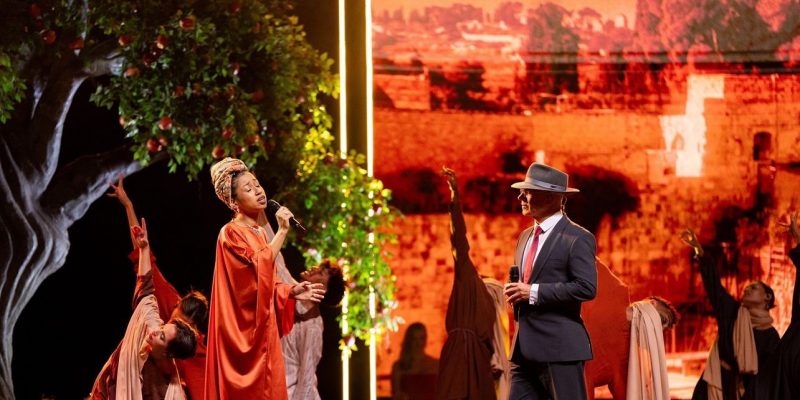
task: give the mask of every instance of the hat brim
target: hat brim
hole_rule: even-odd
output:
[[[544,191],[558,193],[580,193],[579,189],[567,187],[565,190],[557,190],[550,188],[536,185],[529,182],[522,181],[524,182],[517,182],[511,185],[512,188],[517,189],[524,189]]]

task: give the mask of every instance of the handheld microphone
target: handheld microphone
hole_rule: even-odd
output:
[[[509,274],[509,281],[510,283],[519,282],[520,278],[519,273],[519,268],[517,265],[513,265],[510,267]]]
[[[299,233],[304,234],[308,231],[292,216],[289,220],[291,226],[296,229]],[[270,199],[268,202],[267,209],[271,214],[275,214],[281,206],[277,201]]]

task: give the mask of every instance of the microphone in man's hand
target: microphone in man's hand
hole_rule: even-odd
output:
[[[271,214],[275,215],[281,206],[277,201],[270,199],[268,202],[267,209]],[[292,216],[289,220],[291,226],[296,229],[299,233],[304,234],[308,231]]]
[[[514,282],[518,282],[520,278],[519,273],[519,268],[517,265],[513,265],[510,267],[509,274],[509,282],[514,283]]]

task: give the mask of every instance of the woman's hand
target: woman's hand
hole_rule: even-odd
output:
[[[457,188],[457,180],[456,173],[451,169],[443,165],[441,173],[446,177],[448,184],[449,185],[451,189],[453,189]]]
[[[148,235],[147,233],[146,222],[143,217],[141,220],[140,226],[130,226],[131,234],[134,241],[135,246],[140,249],[144,249],[149,247]]]
[[[323,298],[325,293],[324,285],[320,283],[313,283],[306,281],[299,283],[292,288],[291,293],[292,297],[298,300],[310,301],[318,304]]]
[[[692,230],[688,228],[681,232],[680,237],[683,242],[692,247],[695,252],[696,256],[702,256],[704,253],[702,247],[697,238],[695,234]]]
[[[109,191],[106,195],[110,197],[117,198],[120,203],[124,206],[128,206],[132,204],[123,186],[123,176],[120,174],[118,177],[117,186],[112,183],[109,186]]]
[[[276,218],[278,222],[278,230],[288,230],[290,226],[290,220],[294,215],[285,207],[281,206],[276,213]]]

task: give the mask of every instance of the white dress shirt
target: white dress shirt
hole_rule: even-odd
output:
[[[539,224],[534,226],[534,232],[537,225],[542,229],[534,256],[537,257],[544,244],[552,231],[554,226],[563,218],[563,212],[559,211],[548,217]],[[535,283],[532,284],[529,299],[529,304],[534,305],[538,299],[538,294],[539,284]],[[526,265],[527,258],[532,256],[528,250],[535,235],[533,233],[528,239],[524,248],[523,259],[522,266]],[[534,264],[536,259],[534,258]]]

